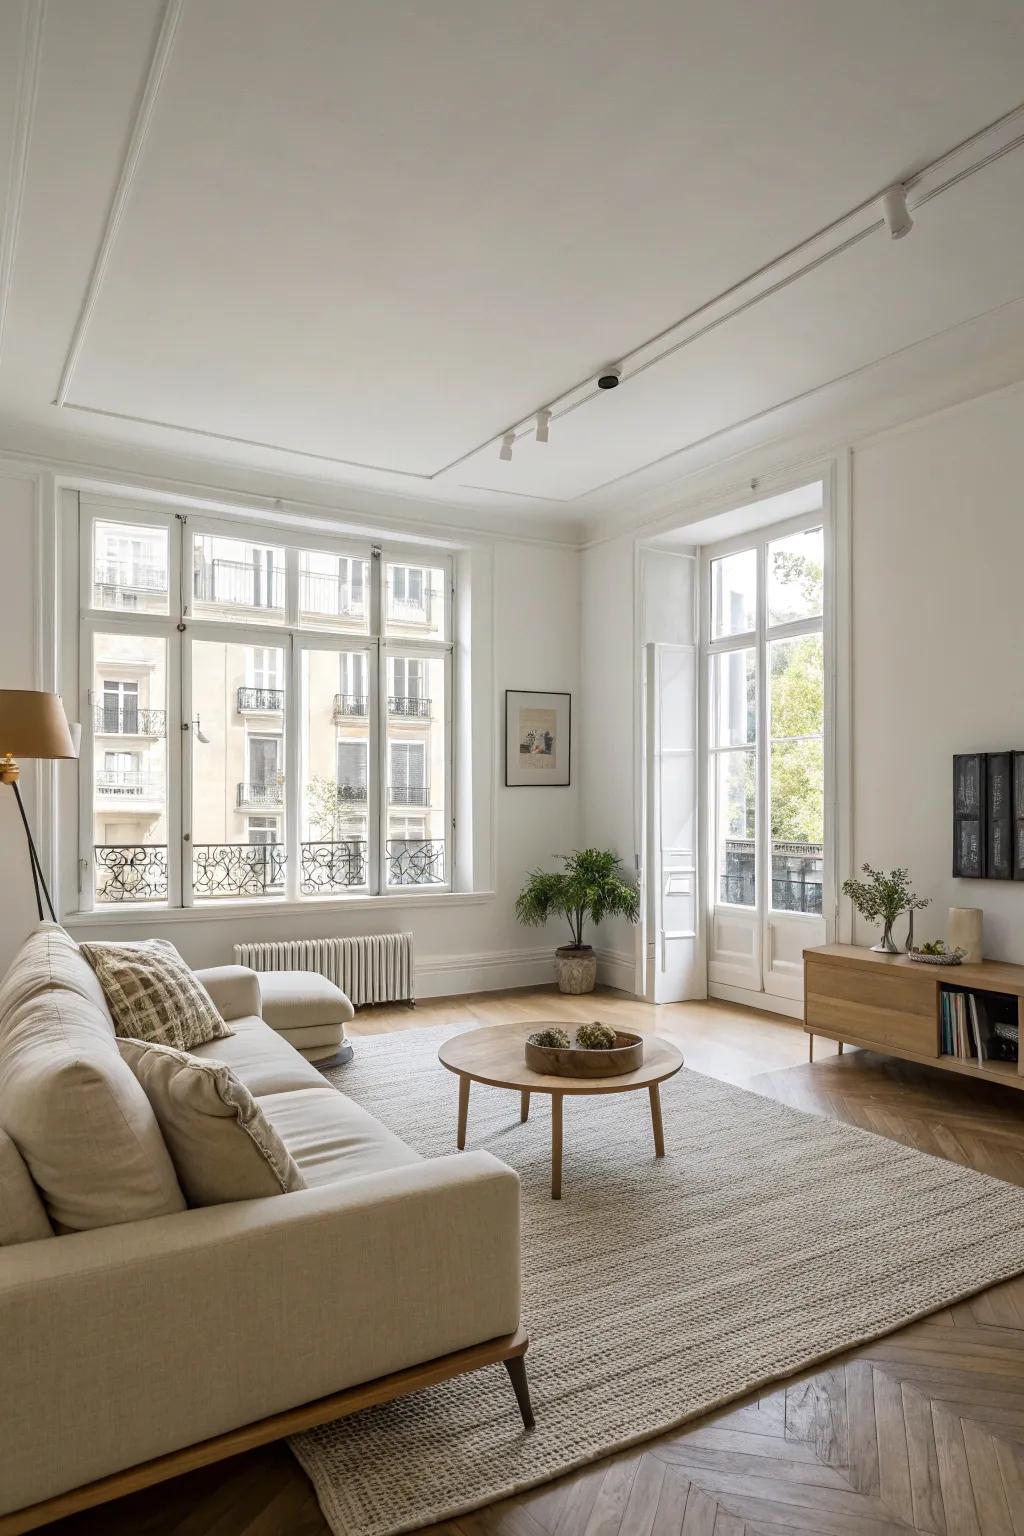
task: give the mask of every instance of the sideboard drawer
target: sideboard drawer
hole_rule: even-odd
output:
[[[805,1024],[808,1029],[815,1027],[848,1041],[906,1050],[916,1055],[933,1058],[939,1056],[939,1037],[936,983],[929,978],[888,970],[875,976],[865,967],[842,967],[818,960],[810,953],[805,957]]]

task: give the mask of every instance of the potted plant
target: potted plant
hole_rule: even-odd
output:
[[[596,982],[597,961],[592,947],[583,941],[584,923],[588,918],[595,926],[607,917],[620,916],[635,924],[639,917],[639,890],[625,875],[619,860],[612,852],[590,848],[559,856],[564,868],[556,872],[536,870],[529,874],[516,902],[516,916],[526,926],[542,926],[552,915],[567,918],[571,932],[571,942],[556,949],[555,966],[559,989],[563,993],[580,994],[592,991]]]
[[[909,872],[907,868],[895,868],[887,874],[864,863],[861,871],[869,878],[862,880],[851,877],[844,881],[842,891],[850,898],[859,914],[870,922],[883,924],[883,934],[880,942],[871,947],[875,952],[898,953],[898,947],[892,936],[892,925],[902,912],[920,910],[930,904],[930,898],[921,898],[909,889]]]

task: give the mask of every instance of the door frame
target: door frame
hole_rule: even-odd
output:
[[[849,905],[840,903],[839,870],[848,870],[853,838],[851,784],[851,739],[850,462],[847,454],[767,483],[725,504],[719,498],[711,515],[727,518],[788,491],[822,481],[822,510],[776,521],[702,545],[699,551],[698,740],[699,849],[702,867],[702,919],[707,940],[705,964],[711,963],[716,863],[709,777],[708,724],[710,601],[710,559],[762,544],[770,533],[772,538],[822,523],[825,556],[823,634],[825,710],[824,731],[825,782],[823,895],[822,906],[826,942],[850,941]],[[803,1000],[709,981],[708,995],[802,1019]],[[770,914],[766,908],[757,935],[757,962],[763,985],[762,937]],[[761,728],[757,746],[759,782],[764,783],[763,761],[768,741]],[[759,658],[758,682],[759,718],[764,721],[765,680]],[[766,873],[759,855],[756,878],[761,892]],[[765,626],[759,622],[750,641],[756,646]],[[759,802],[757,841],[760,856],[762,808]],[[759,556],[759,606],[765,599]]]

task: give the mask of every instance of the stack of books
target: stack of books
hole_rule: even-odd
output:
[[[942,989],[941,994],[941,1053],[982,1065],[989,1061],[1017,1062],[1019,1053],[1019,1032],[1017,1023],[997,1017],[1002,1010],[991,1006],[992,1001],[983,994]]]

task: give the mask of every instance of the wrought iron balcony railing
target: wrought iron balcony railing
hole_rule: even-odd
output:
[[[335,891],[352,887],[364,887],[367,883],[367,843],[362,840],[337,840],[337,841],[303,842],[301,848],[300,889],[303,895],[328,894]]]
[[[386,839],[387,879],[389,885],[420,885],[441,883],[444,879],[444,839]]]
[[[286,861],[285,848],[278,844],[229,844],[212,845],[194,844],[193,852],[192,887],[196,898],[223,896],[258,896],[283,890]]]
[[[105,798],[120,798],[140,800],[162,800],[164,792],[164,781],[161,776],[132,772],[124,772],[101,769],[96,772],[95,786],[96,794]]]
[[[333,712],[334,722],[338,723],[345,718],[356,717],[366,717],[368,709],[368,701],[366,695],[336,693],[333,699]]]
[[[167,845],[98,845],[94,847],[95,899],[99,903],[166,901],[168,896]]]
[[[772,845],[771,906],[773,911],[820,915],[822,911],[823,845],[814,843],[776,841]],[[753,839],[727,839],[725,845],[725,868],[719,875],[719,901],[729,905],[755,906],[756,902],[756,862],[755,845]]]
[[[165,710],[140,708],[136,705],[122,702],[118,704],[103,702],[94,707],[94,728],[97,735],[128,735],[154,739],[163,738],[166,733],[166,714]]]
[[[431,698],[426,698],[402,696],[388,696],[388,711],[390,715],[425,718],[429,719],[431,714]]]
[[[368,796],[368,789],[365,783],[337,784],[337,797],[339,802],[346,803],[366,803]]]
[[[168,589],[167,568],[159,563],[138,563],[128,566],[98,561],[94,570],[94,581],[97,586],[125,591],[167,594]]]
[[[431,792],[429,786],[417,785],[389,785],[388,790],[388,799],[391,804],[414,806],[429,806],[431,802]]]
[[[353,588],[350,583],[325,573],[302,571],[300,575],[300,605],[302,614],[320,618],[342,618],[363,619],[365,615],[365,601],[362,588]]]
[[[284,610],[285,575],[282,567],[257,566],[251,562],[218,558],[197,563],[194,570],[194,597],[200,601],[232,607],[256,608],[273,611]]]
[[[237,709],[239,713],[256,712],[281,712],[284,708],[285,695],[283,689],[256,687],[239,687],[237,691]]]
[[[257,783],[238,783],[236,803],[238,808],[251,807],[277,807],[283,805],[284,797],[283,784],[273,781]]]

